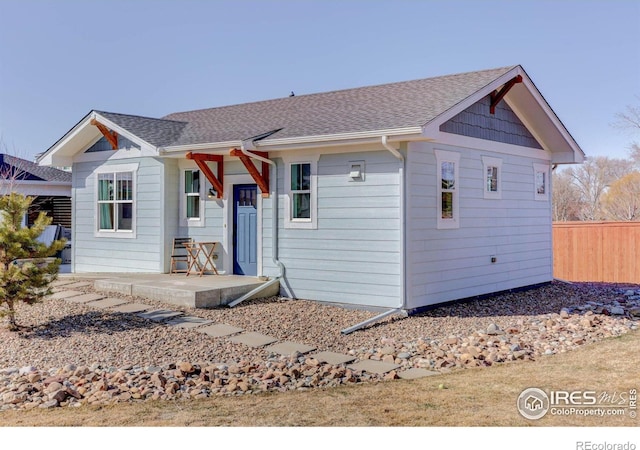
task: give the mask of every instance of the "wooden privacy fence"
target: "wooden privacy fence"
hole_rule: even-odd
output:
[[[554,277],[560,279],[571,281],[583,281],[629,283],[640,283],[640,222],[553,222]]]

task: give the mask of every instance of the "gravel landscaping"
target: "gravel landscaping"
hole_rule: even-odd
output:
[[[421,375],[522,360],[535,360],[546,355],[561,353],[608,337],[620,335],[637,328],[640,314],[640,286],[555,282],[538,288],[445,306],[405,318],[393,316],[348,335],[341,334],[341,330],[375,316],[374,312],[330,306],[308,301],[273,298],[246,302],[233,309],[224,307],[210,310],[183,308],[142,298],[127,298],[133,301],[198,317],[317,348],[306,354],[282,355],[232,342],[228,338],[208,336],[194,329],[185,329],[144,319],[133,314],[118,313],[64,300],[49,299],[34,306],[20,306],[17,317],[22,331],[12,332],[0,327],[0,410],[22,408],[72,406],[148,400],[202,398],[218,395],[243,395],[260,392],[327,387],[350,383],[373,382],[398,378],[409,369],[421,369]],[[393,364],[398,367],[384,373],[369,372],[345,365],[326,364],[313,356],[326,350],[352,356],[355,362],[371,359]],[[94,292],[91,286],[73,289],[89,293]]]

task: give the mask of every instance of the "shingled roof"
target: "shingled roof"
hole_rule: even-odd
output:
[[[306,137],[417,127],[421,127],[514,68],[515,66],[409,81],[312,94],[291,96],[270,100],[191,111],[172,113],[160,119],[97,111],[101,115],[156,147],[166,147],[245,140],[262,134],[278,130],[264,139]]]
[[[72,179],[72,174],[68,172],[51,167],[40,166],[34,162],[6,154],[0,154],[0,177],[4,179],[8,179],[20,181],[35,181],[58,182],[71,183]]]

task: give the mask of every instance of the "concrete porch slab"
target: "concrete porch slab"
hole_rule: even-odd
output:
[[[339,365],[343,364],[348,363],[356,359],[354,356],[332,352],[324,351],[326,352],[321,352],[311,356],[322,362],[325,362],[332,365]]]
[[[181,316],[166,322],[167,325],[174,326],[187,329],[199,327],[203,325],[213,324],[213,321],[206,319],[198,317],[192,316]]]
[[[49,296],[49,298],[54,299],[66,299],[84,294],[83,292],[71,290],[62,290],[64,291],[57,292]]]
[[[230,342],[239,343],[255,348],[262,347],[277,341],[279,339],[272,337],[254,332],[249,332],[228,338]]]
[[[225,324],[216,324],[201,328],[196,329],[196,331],[204,333],[212,337],[224,337],[239,333],[244,331],[244,329]]]
[[[115,307],[113,309],[114,312],[129,313],[136,313],[149,310],[153,308],[152,306],[144,304],[138,303],[130,303],[128,302]]]
[[[303,344],[288,341],[284,341],[268,347],[264,350],[282,355],[292,355],[295,351],[303,354],[315,350],[315,347]]]
[[[380,361],[370,360],[363,360],[347,366],[347,367],[353,370],[360,370],[373,373],[380,374],[384,374],[401,366],[394,364]]]
[[[431,371],[426,369],[418,368],[411,368],[404,371],[398,373],[398,376],[402,379],[410,380],[415,379],[423,378],[428,376],[439,375],[439,372]]]
[[[201,308],[209,308],[227,304],[266,282],[254,277],[231,275],[207,275],[203,276],[178,274],[122,274],[121,276],[95,280],[94,285],[95,289],[102,292],[115,292],[123,294],[143,297],[181,306]],[[273,296],[279,294],[279,284],[275,283],[257,294],[255,298]]]
[[[128,301],[123,299],[110,297],[111,298],[104,298],[100,300],[93,301],[89,303],[89,306],[95,307],[101,309],[103,309],[121,305],[128,303]]]
[[[154,310],[143,312],[137,313],[136,315],[143,318],[157,322],[161,322],[167,319],[182,315],[184,313],[169,310],[160,309]]]
[[[88,294],[84,294],[67,298],[65,300],[76,303],[87,303],[93,301],[99,300],[104,298],[105,296],[103,295],[91,293],[86,293]]]

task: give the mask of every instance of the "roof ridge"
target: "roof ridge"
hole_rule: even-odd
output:
[[[188,122],[178,120],[170,119],[165,119],[164,117],[160,118],[145,116],[133,114],[121,113],[105,111],[97,110],[94,109],[93,111],[99,114],[108,114],[120,116],[124,116],[134,118],[138,118],[142,119],[162,121],[179,123],[184,124]]]
[[[436,80],[446,78],[462,76],[473,74],[479,74],[489,72],[502,70],[506,72],[520,66],[521,65],[512,65],[488,69],[463,72],[424,78],[417,78],[408,80],[368,85],[350,88],[336,89],[328,91],[316,92],[305,94],[267,99],[247,102],[230,104],[192,110],[177,111],[163,116],[163,118],[171,116],[189,113],[194,113],[219,109],[236,107],[241,106],[254,105],[277,101],[295,100],[296,99],[345,92],[353,92],[361,90],[410,83],[429,80]],[[173,119],[165,119],[168,120],[175,120]]]

